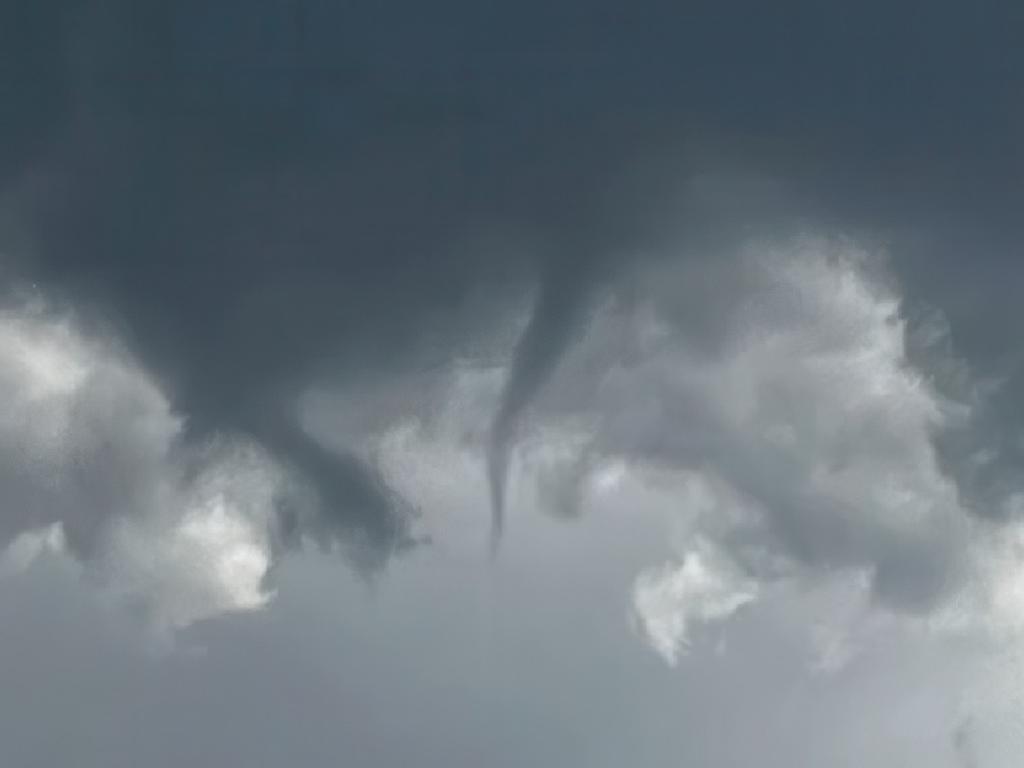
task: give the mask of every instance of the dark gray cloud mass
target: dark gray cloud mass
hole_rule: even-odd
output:
[[[410,541],[407,514],[364,459],[326,451],[295,425],[290,403],[316,377],[393,376],[478,348],[521,296],[537,296],[493,421],[490,466],[495,523],[500,528],[507,459],[517,420],[554,368],[596,293],[613,288],[638,257],[670,229],[707,246],[746,226],[788,227],[809,220],[886,243],[910,298],[937,305],[951,318],[956,349],[994,373],[1017,376],[1012,338],[1019,222],[1023,61],[1016,38],[1020,12],[1015,3],[638,3],[346,3],[255,0],[251,2],[10,0],[0,18],[3,56],[0,161],[12,272],[122,325],[136,355],[163,380],[196,437],[221,430],[249,434],[312,479],[324,503],[316,535],[360,540],[368,551],[385,553]],[[786,189],[785,215],[715,216],[680,203],[680,182],[709,170],[772,179]],[[1006,449],[988,470],[1012,485],[1016,453],[1007,429]]]

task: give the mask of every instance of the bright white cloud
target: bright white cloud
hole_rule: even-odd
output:
[[[268,458],[246,445],[185,446],[181,440],[183,423],[150,377],[109,340],[88,337],[76,329],[74,317],[55,315],[40,303],[0,311],[0,400],[12,406],[0,410],[0,474],[4,488],[0,543],[9,544],[6,562],[23,568],[45,549],[80,559],[99,576],[107,589],[142,605],[160,624],[177,628],[224,611],[254,609],[266,603],[263,581],[270,564],[268,532],[275,497],[282,478]]]
[[[688,648],[693,625],[720,621],[732,616],[739,608],[757,599],[758,584],[743,575],[726,556],[707,541],[699,540],[692,549],[683,555],[682,561],[646,571],[638,576],[633,589],[633,623],[657,652],[671,665],[676,665],[680,653]]]
[[[178,628],[226,612],[263,608],[271,597],[263,582],[272,562],[268,534],[275,496],[280,480],[277,470],[258,453],[243,446],[223,446],[207,458],[202,474],[192,482],[179,484],[169,490],[173,495],[159,513],[118,520],[107,546],[105,564],[110,570],[110,586],[124,597],[149,602],[157,620],[167,628]]]

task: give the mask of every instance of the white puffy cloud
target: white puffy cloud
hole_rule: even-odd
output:
[[[171,488],[172,496],[161,510],[118,520],[106,545],[104,561],[111,589],[129,599],[142,599],[152,603],[158,620],[168,628],[178,628],[224,612],[252,610],[265,606],[271,597],[264,582],[271,564],[269,528],[279,474],[260,454],[243,446],[222,446],[205,457],[198,478]]]
[[[630,367],[612,370],[599,389],[604,439],[610,449],[688,469],[711,471],[758,509],[764,544],[809,565],[870,568],[881,597],[907,605],[927,602],[943,590],[943,581],[955,567],[964,522],[954,485],[940,470],[932,442],[933,434],[955,414],[906,359],[905,322],[900,315],[898,297],[882,282],[870,276],[868,257],[848,244],[811,240],[788,249],[750,249],[722,279],[715,301],[732,305],[726,332],[713,348],[699,351],[671,321],[677,303],[708,301],[686,290],[687,274],[679,275],[669,304],[652,308],[645,333],[658,339],[649,354]]]
[[[659,568],[647,570],[637,577],[633,592],[633,616],[635,625],[652,646],[671,665],[676,665],[680,651],[688,647],[693,623],[705,624],[726,619],[744,605],[755,600],[758,592],[758,583],[743,575],[727,557],[707,541],[698,540],[693,549],[686,552],[680,563],[669,563]]]
[[[71,314],[57,315],[38,300],[0,311],[0,400],[7,406],[0,410],[0,476],[4,489],[0,519],[0,544],[8,544],[7,562],[21,569],[45,550],[80,559],[110,592],[140,605],[162,626],[179,627],[224,611],[252,609],[263,605],[268,597],[263,582],[271,561],[267,527],[282,477],[270,461],[252,446],[230,441],[199,447],[182,442],[184,425],[154,381],[110,339],[84,334]]]

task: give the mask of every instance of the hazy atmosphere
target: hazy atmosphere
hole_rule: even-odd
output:
[[[1024,266],[1024,8],[1013,2],[727,2],[250,0],[0,0],[0,766],[7,768],[230,767],[746,767],[1012,768],[1024,751]]]

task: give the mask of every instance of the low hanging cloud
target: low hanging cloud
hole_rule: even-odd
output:
[[[518,407],[519,434],[507,438],[510,511],[533,505],[570,518],[607,504],[673,509],[675,557],[636,576],[631,609],[635,628],[672,664],[685,652],[698,625],[722,623],[776,582],[813,580],[836,572],[863,573],[866,588],[883,607],[914,615],[940,615],[955,597],[969,594],[975,607],[969,621],[1009,624],[1016,609],[1013,551],[984,536],[934,447],[937,434],[970,427],[978,394],[952,401],[910,352],[912,329],[885,262],[845,240],[807,237],[785,242],[754,242],[711,265],[705,260],[654,261],[634,275],[633,293],[610,298],[565,346],[532,408]],[[36,300],[9,306],[0,319],[5,395],[14,404],[3,423],[6,542],[30,532],[82,561],[124,600],[141,602],[167,627],[181,627],[222,612],[262,608],[271,597],[265,582],[285,539],[281,511],[301,508],[302,465],[276,461],[260,445],[229,434],[197,442],[149,374],[109,337],[86,333],[81,322]],[[516,348],[506,343],[503,364],[481,366],[475,358],[386,387],[350,388],[306,399],[295,429],[324,456],[352,455],[378,475],[381,487],[420,512],[427,533],[441,531],[447,496],[481,510],[494,503],[494,413],[500,413]],[[822,668],[843,664],[843,628],[819,641]]]
[[[510,453],[531,407],[551,382],[598,297],[632,280],[670,230],[711,248],[797,217],[906,246],[900,252],[948,255],[982,231],[1001,248],[1014,241],[1018,219],[1006,208],[1020,184],[1012,163],[1017,113],[989,109],[990,103],[1015,102],[1018,59],[971,55],[961,38],[1005,41],[1012,25],[993,15],[965,25],[951,9],[937,9],[922,27],[914,10],[869,3],[847,10],[840,25],[810,6],[791,9],[792,23],[755,7],[742,14],[701,2],[681,16],[673,3],[607,13],[580,5],[555,10],[540,1],[473,9],[459,2],[420,8],[259,0],[240,13],[232,3],[66,0],[4,8],[4,46],[15,63],[0,75],[14,117],[0,128],[1,241],[19,243],[17,274],[116,318],[134,358],[164,386],[167,398],[198,443],[220,433],[244,435],[317,487],[318,513],[280,520],[287,535],[345,549],[370,571],[415,544],[410,504],[392,494],[363,456],[325,450],[295,423],[294,404],[310,387],[407,376],[466,354],[495,357],[493,338],[525,296],[537,296],[490,421],[490,506],[496,532],[503,526]],[[679,324],[726,333],[728,311],[692,310],[682,298],[672,303]],[[1001,456],[975,476],[1015,479],[1013,428],[1002,428]],[[678,203],[679,187],[694,179],[704,197],[724,200],[730,216],[710,204]],[[935,280],[908,257],[898,267],[924,287]],[[722,271],[706,257],[690,277]],[[718,184],[731,174],[770,183]],[[998,408],[988,421],[996,425],[1010,408]],[[738,17],[759,33],[737,29]]]
[[[508,513],[514,518],[537,507],[564,519],[612,508],[637,516],[638,527],[653,514],[668,516],[673,529],[673,557],[636,575],[630,620],[668,662],[678,662],[701,624],[720,624],[776,586],[839,582],[847,611],[823,619],[808,636],[810,667],[829,674],[843,667],[856,653],[857,636],[880,614],[892,613],[938,626],[1004,629],[1016,614],[1014,555],[1005,526],[991,525],[962,501],[956,468],[939,459],[938,439],[971,428],[988,390],[973,384],[931,314],[926,328],[911,317],[886,259],[846,239],[805,236],[789,240],[754,241],[713,261],[691,257],[651,262],[621,294],[611,294],[579,338],[570,343],[531,408],[523,410],[517,439],[508,443]],[[485,485],[493,449],[490,416],[502,401],[503,366],[477,367],[469,360],[414,386],[421,396],[416,404],[398,387],[389,407],[378,394],[375,427],[363,431],[363,450],[404,498],[415,500],[427,529],[446,530],[445,521],[479,534],[479,527],[463,517],[453,524],[447,506],[484,508],[494,489]],[[312,405],[309,423],[318,440],[354,430],[342,415],[360,399],[358,390]],[[943,386],[950,370],[961,379],[958,387]]]
[[[716,265],[685,259],[641,276],[641,301],[610,301],[539,401],[535,424],[558,423],[583,431],[587,472],[566,471],[563,482],[577,486],[609,461],[624,469],[602,480],[604,492],[629,506],[632,494],[613,490],[631,473],[656,469],[672,479],[662,505],[674,509],[682,532],[677,560],[639,576],[634,594],[637,625],[669,661],[685,646],[692,622],[723,620],[757,595],[757,583],[823,578],[834,572],[862,573],[874,598],[886,609],[922,616],[939,615],[970,593],[980,618],[1006,590],[1007,575],[993,576],[991,563],[1008,561],[986,536],[975,510],[963,505],[955,468],[940,460],[936,444],[940,435],[970,428],[984,389],[961,386],[957,400],[943,392],[940,374],[959,364],[940,341],[932,337],[931,369],[911,357],[914,328],[884,260],[843,239],[804,237],[788,242],[753,243]]]

